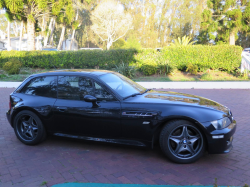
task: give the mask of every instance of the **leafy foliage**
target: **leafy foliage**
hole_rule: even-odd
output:
[[[20,70],[22,66],[21,62],[19,60],[15,59],[11,59],[3,65],[3,70],[7,72],[9,74],[19,74]]]
[[[169,47],[165,47],[163,51],[164,54],[166,59],[167,59],[172,63],[176,64],[177,69],[183,71],[187,69],[187,65],[190,64],[196,64],[198,67],[198,71],[202,72],[208,69],[219,69],[223,71],[232,72],[240,66],[242,49],[240,46],[220,45],[213,46],[197,45],[191,45],[193,46],[175,47],[171,46]]]
[[[197,75],[198,71],[198,66],[195,64],[188,64],[187,67],[186,71],[188,71],[193,75]]]
[[[116,67],[114,68],[114,72],[115,71],[127,77],[132,78],[134,77],[136,70],[135,66],[129,66],[129,64],[127,63],[121,62],[123,63],[118,64],[120,65],[115,65]]]
[[[183,36],[182,38],[178,37],[178,39],[174,39],[174,43],[171,43],[172,46],[185,46],[194,44],[196,41],[189,42],[193,39],[188,36]]]
[[[142,64],[140,70],[141,68],[141,70],[144,74],[145,75],[152,75],[156,73],[157,72],[158,64],[154,61],[152,59],[149,59],[145,60]]]
[[[128,68],[128,65],[133,66],[142,71],[146,75],[151,75],[156,73],[163,74],[168,74],[172,72],[177,68],[178,70],[185,71],[190,66],[195,64],[198,68],[197,72],[202,72],[208,69],[217,69],[233,73],[240,66],[242,49],[240,46],[220,45],[212,46],[192,45],[190,46],[181,46],[183,47],[169,46],[158,52],[153,49],[144,49],[140,50],[130,49],[117,49],[105,51],[97,50],[62,51],[2,51],[0,54],[0,67],[2,67],[4,63],[14,58],[19,60],[23,65],[25,67],[53,68],[93,68],[110,69],[115,68],[124,69]],[[120,67],[122,62],[124,63],[124,67]]]
[[[236,34],[240,31],[247,33],[250,31],[250,3],[248,3],[244,0],[244,1],[229,0],[225,1],[215,0],[208,0],[207,5],[208,9],[205,9],[202,14],[201,31],[199,37],[200,43],[206,43],[210,40],[214,40],[216,42],[230,43],[231,45],[235,45],[235,40],[239,36]]]
[[[114,66],[121,63],[122,60],[125,63],[135,62],[134,54],[137,52],[133,49],[119,49],[117,50],[102,51],[100,50],[90,50],[68,51],[10,51],[12,52],[6,51],[2,51],[0,54],[0,67],[2,67],[4,63],[8,61],[13,58],[18,59],[21,61],[24,67],[29,67],[33,68],[37,67],[50,69],[51,68],[92,68],[111,69],[116,67]]]

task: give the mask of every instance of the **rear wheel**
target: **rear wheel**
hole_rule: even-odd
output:
[[[160,134],[160,145],[163,152],[169,159],[177,163],[191,163],[197,161],[204,153],[205,149],[205,145],[203,136],[200,130],[192,123],[188,121],[184,120],[176,120],[168,123],[164,126]]]
[[[46,136],[46,132],[44,127],[41,121],[38,116],[34,113],[30,111],[26,110],[20,112],[15,116],[14,121],[14,130],[17,137],[22,143],[29,145],[35,145],[45,140]]]

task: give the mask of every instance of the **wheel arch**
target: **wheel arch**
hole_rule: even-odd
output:
[[[205,127],[199,122],[196,120],[190,117],[184,116],[173,116],[166,118],[159,123],[156,130],[155,131],[152,137],[152,149],[154,145],[154,144],[159,142],[159,139],[160,133],[165,125],[171,121],[178,120],[185,120],[190,122],[194,124],[201,132],[203,134],[206,147],[207,149],[208,145],[208,141],[207,139]]]
[[[42,122],[44,125],[44,123],[43,119],[42,119],[40,114],[34,109],[30,107],[24,106],[23,107],[19,107],[14,110],[12,115],[11,118],[11,126],[14,127],[14,120],[17,114],[21,112],[22,111],[27,110],[32,112],[36,114]],[[47,126],[43,125],[46,131],[47,131],[46,127]]]

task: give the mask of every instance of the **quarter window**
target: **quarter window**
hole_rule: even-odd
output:
[[[33,79],[26,84],[22,89],[20,93],[24,93],[24,94],[40,96],[47,97],[56,98],[57,94],[57,77],[55,76],[41,76],[43,77],[38,77]]]

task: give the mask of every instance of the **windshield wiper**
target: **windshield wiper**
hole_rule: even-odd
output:
[[[126,97],[123,98],[123,100],[127,99],[127,98],[136,96],[137,95],[141,95],[151,90],[152,89],[148,89],[146,90],[142,93],[135,93]]]
[[[124,97],[123,100],[124,100],[130,97],[133,97],[137,95],[142,95],[142,93],[134,93],[134,94]]]
[[[142,94],[146,93],[147,92],[152,90],[150,89],[146,89]]]

